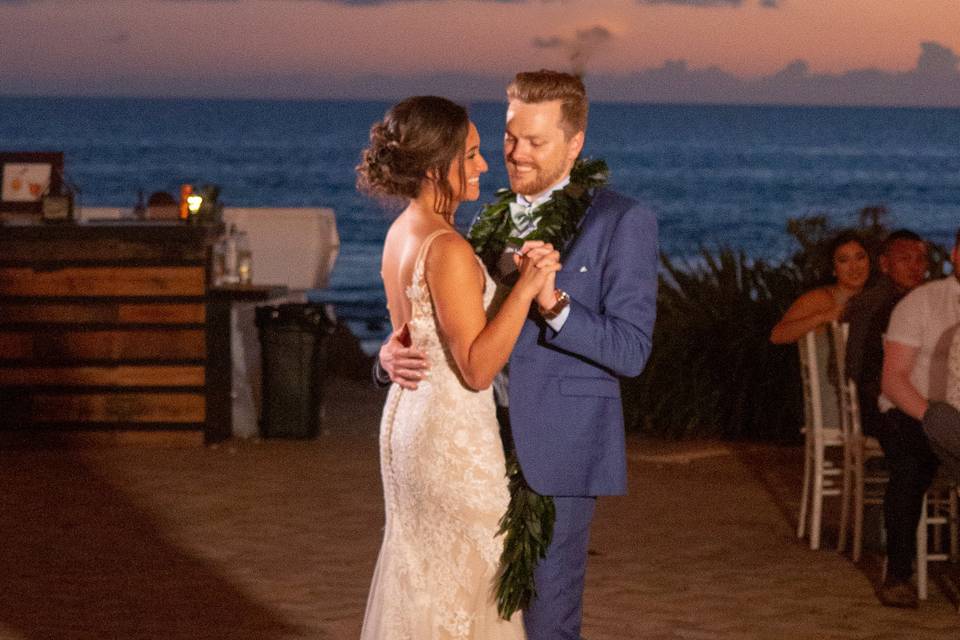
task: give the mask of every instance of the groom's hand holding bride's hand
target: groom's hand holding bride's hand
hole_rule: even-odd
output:
[[[401,328],[392,333],[389,340],[382,345],[379,352],[379,360],[381,368],[387,373],[392,381],[404,389],[413,390],[417,389],[418,383],[428,375],[429,363],[424,353],[411,345],[408,326],[404,324]]]
[[[562,267],[559,261],[559,253],[551,244],[540,241],[526,241],[515,255],[514,259],[520,272],[520,276],[514,287],[522,287],[524,292],[530,295],[531,299],[552,298],[554,294],[555,273]]]

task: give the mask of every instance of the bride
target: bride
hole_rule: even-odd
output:
[[[498,521],[509,503],[503,451],[490,384],[506,362],[535,298],[554,305],[554,276],[560,267],[558,254],[549,244],[526,242],[517,258],[520,277],[494,314],[488,312],[496,286],[466,240],[452,226],[458,203],[479,198],[479,177],[488,167],[479,150],[479,134],[464,108],[440,97],[412,97],[394,106],[370,131],[370,143],[358,168],[358,187],[374,195],[406,198],[408,205],[389,228],[384,245],[381,270],[393,329],[408,328],[410,341],[429,355],[430,375],[413,391],[391,386],[381,420],[380,449],[386,517],[384,537],[371,587],[361,635],[362,640],[523,639],[524,633],[520,614],[507,621],[499,619],[492,591],[503,539],[496,536]]]

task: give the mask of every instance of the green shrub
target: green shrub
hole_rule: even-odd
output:
[[[662,254],[657,316],[650,359],[641,377],[622,380],[627,430],[678,438],[691,436],[730,439],[799,440],[803,413],[797,349],[795,345],[772,345],[768,339],[771,328],[800,294],[827,281],[833,267],[823,254],[836,230],[830,228],[824,215],[788,221],[788,231],[797,241],[801,249],[779,266],[748,258],[743,252],[725,248],[713,252],[702,248],[698,260],[678,264]],[[868,207],[861,212],[858,229],[873,254],[887,232],[884,207]],[[932,246],[932,276],[942,276],[946,250]]]
[[[742,253],[723,248],[715,256],[704,249],[701,253],[703,264],[678,266],[663,255],[653,349],[644,374],[636,379],[624,381],[628,427],[671,437],[696,436],[782,438],[796,431],[801,404],[798,394],[784,392],[784,387],[800,387],[796,349],[769,344],[769,330],[802,288],[797,269],[786,266],[773,267],[761,261],[752,262]]]

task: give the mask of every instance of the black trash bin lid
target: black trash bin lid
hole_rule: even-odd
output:
[[[255,323],[258,328],[285,328],[316,331],[321,332],[332,332],[336,325],[332,310],[329,305],[317,303],[286,303],[279,305],[270,305],[258,306],[255,311]]]

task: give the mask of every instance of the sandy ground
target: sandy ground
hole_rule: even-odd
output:
[[[157,639],[224,638],[253,640],[357,638],[383,522],[376,436],[382,394],[362,383],[339,379],[330,390],[325,434],[313,441],[232,442],[215,448],[188,446],[120,446],[88,448],[5,448],[0,454],[0,639]],[[811,551],[794,537],[801,459],[801,449],[763,444],[673,443],[630,440],[630,496],[601,499],[593,531],[585,606],[584,636],[589,640],[632,638],[730,639],[953,638],[960,636],[960,617],[937,584],[918,611],[900,611],[879,607],[872,589],[881,568],[875,551],[858,566],[831,550]]]

